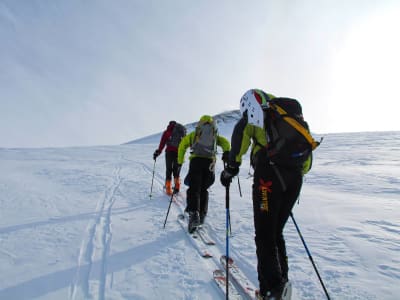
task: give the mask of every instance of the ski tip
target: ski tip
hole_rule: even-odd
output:
[[[228,257],[228,264],[232,264],[233,263],[233,259],[230,257]],[[226,261],[226,255],[222,255],[221,257],[221,261],[222,260]]]
[[[212,258],[213,257],[212,254],[211,254],[207,252],[203,252],[202,257],[205,258]]]
[[[221,277],[225,278],[225,274],[222,270],[218,269],[215,269],[213,272],[213,276],[216,277]]]

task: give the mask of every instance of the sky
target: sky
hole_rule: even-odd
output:
[[[154,163],[150,154],[158,144],[158,136],[144,142],[127,145],[33,149],[0,149],[0,299],[73,300],[89,299],[96,300],[206,300],[225,299],[213,282],[212,271],[221,267],[219,256],[226,253],[226,226],[225,189],[217,180],[209,190],[209,206],[205,225],[216,245],[207,247],[207,251],[214,256],[210,259],[203,259],[177,221],[177,215],[184,211],[186,186],[182,185],[180,194],[167,215],[170,197],[164,194],[165,171],[164,154]],[[314,152],[313,168],[305,177],[301,194],[293,209],[294,217],[331,299],[356,300],[397,300],[400,293],[400,225],[398,221],[400,206],[400,131],[384,135],[377,133],[361,133],[327,134],[323,142]],[[229,252],[254,288],[258,287],[251,192],[253,178],[249,174],[249,154],[244,157],[239,176],[242,197],[235,177],[230,187],[230,215],[232,234],[229,238]],[[293,223],[290,219],[284,229],[289,263],[289,275],[293,288],[293,300],[327,299]],[[221,134],[230,133],[234,122],[220,124]],[[222,169],[223,165],[220,152],[216,164],[217,179]],[[186,176],[189,163],[183,163],[181,176]]]
[[[365,131],[400,130],[397,114],[400,106],[397,92],[400,44],[400,4],[396,0],[302,1],[216,1],[139,1],[117,0],[62,1],[42,0],[23,1],[3,0],[0,4],[0,101],[0,147],[52,147],[119,144],[164,130],[171,119],[185,124],[197,120],[204,114],[213,115],[238,108],[241,96],[250,88],[260,88],[275,95],[296,98],[302,102],[304,115],[314,133]]]

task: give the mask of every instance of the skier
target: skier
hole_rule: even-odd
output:
[[[203,224],[208,210],[208,188],[215,182],[215,169],[217,145],[221,147],[223,151],[222,160],[227,159],[230,148],[229,140],[218,134],[216,125],[212,117],[204,114],[200,119],[194,131],[184,137],[181,142],[178,149],[178,163],[180,166],[183,164],[186,151],[189,146],[191,149],[191,154],[189,158],[190,162],[189,169],[185,182],[189,187],[187,191],[187,205],[186,210],[189,214],[188,231],[192,234],[199,225]]]
[[[242,117],[235,126],[232,134],[231,145],[228,162],[220,178],[222,184],[227,187],[234,176],[238,174],[242,156],[246,153],[252,141],[251,164],[254,169],[253,190],[253,206],[256,252],[258,262],[257,266],[259,285],[259,299],[281,299],[281,295],[288,280],[288,266],[283,229],[302,187],[302,166],[291,167],[283,166],[272,162],[269,155],[270,138],[268,133],[271,128],[267,128],[268,121],[264,113],[269,101],[277,98],[260,90],[253,89],[246,92],[242,97],[240,103],[240,109]]]
[[[182,125],[173,120],[169,122],[166,130],[163,133],[160,141],[159,146],[155,151],[153,155],[153,159],[156,160],[166,145],[165,156],[166,167],[166,171],[165,190],[168,195],[172,195],[173,191],[172,184],[172,174],[174,178],[174,191],[179,193],[180,187],[180,168],[177,161],[177,153],[179,144],[181,140],[186,134],[186,128]]]

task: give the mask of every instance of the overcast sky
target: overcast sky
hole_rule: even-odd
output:
[[[398,116],[400,109],[400,53],[400,3],[396,0],[322,0],[221,1],[175,0],[165,1],[105,0],[69,1],[53,0],[0,0],[0,147],[33,147],[119,144],[164,130],[169,120],[185,123],[196,121],[203,114],[216,114],[227,110],[238,109],[240,97],[249,88],[260,88],[275,95],[297,98],[302,102],[304,114],[313,132],[322,133],[360,131],[400,130]]]

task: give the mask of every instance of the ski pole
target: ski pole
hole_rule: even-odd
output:
[[[151,200],[152,194],[153,184],[155,172],[155,169],[156,159],[154,159],[154,164],[153,166],[152,179],[150,193],[149,197],[150,197]]]
[[[168,209],[167,212],[166,217],[165,219],[163,228],[165,228],[166,223],[169,213],[172,201],[175,194],[175,189],[173,193],[171,196]]]
[[[311,262],[317,275],[322,286],[326,296],[328,300],[330,300],[330,297],[326,288],[324,284],[316,266],[314,262],[310,252],[301,233],[299,228],[296,222],[292,213],[291,211],[290,214],[290,215],[298,233],[303,244]]]
[[[238,185],[240,197],[242,197],[241,185],[240,184],[239,176],[237,176],[238,181]]]
[[[229,233],[232,237],[232,232],[230,218],[230,212],[228,209],[228,217],[229,229]]]
[[[226,299],[228,300],[229,298],[229,287],[228,289],[229,283],[229,272],[228,268],[229,258],[229,226],[230,222],[229,203],[229,183],[226,187]]]

